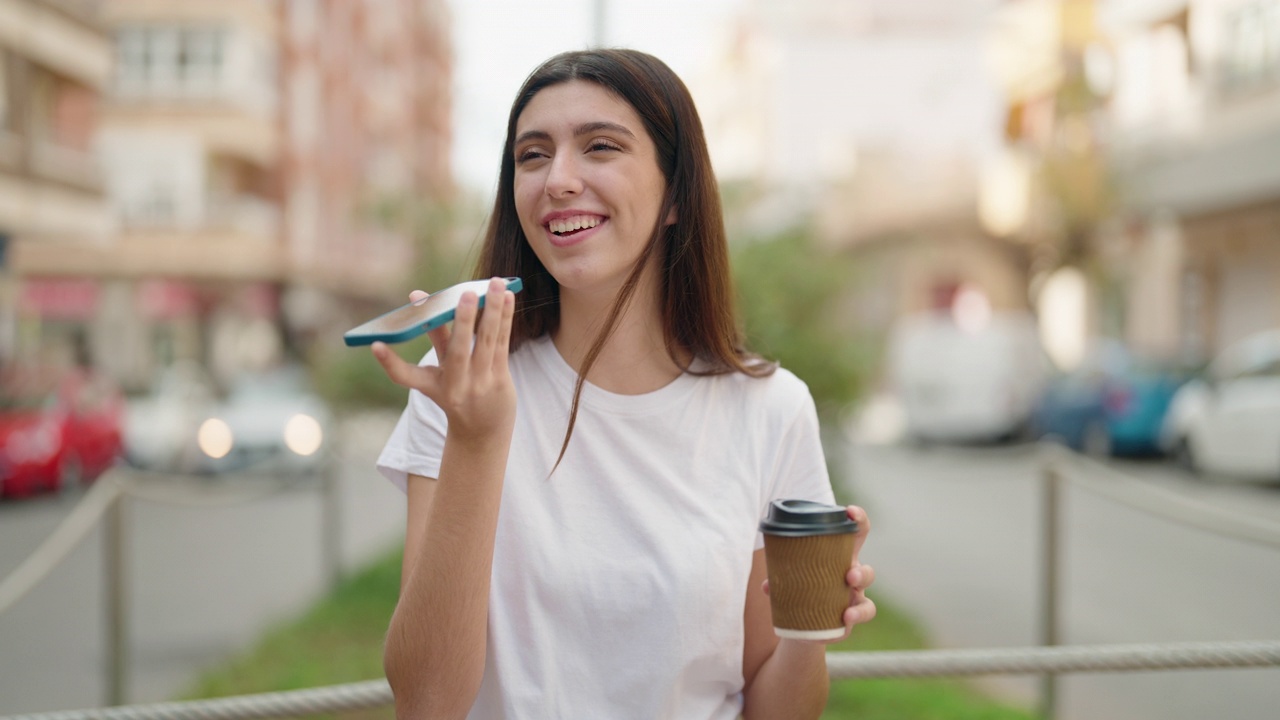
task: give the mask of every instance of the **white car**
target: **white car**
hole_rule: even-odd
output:
[[[306,371],[298,366],[287,366],[263,373],[243,375],[234,382],[225,401],[218,405],[196,430],[196,442],[201,452],[198,472],[221,473],[239,471],[296,473],[314,471],[326,460],[324,451],[331,440],[331,415],[325,402],[310,389]]]
[[[1162,445],[1191,469],[1211,478],[1280,481],[1280,328],[1250,336],[1228,347],[1211,363],[1204,376],[1185,385],[1173,398],[1161,434]]]
[[[888,368],[891,387],[903,410],[907,435],[913,439],[950,442],[979,442],[1014,438],[1025,431],[1048,375],[1049,362],[1043,350],[1034,317],[1024,312],[998,312],[971,326],[960,325],[948,312],[931,312],[905,317],[896,326],[889,341]]]
[[[218,400],[215,385],[208,371],[195,362],[179,362],[164,369],[158,374],[149,394],[129,398],[126,404],[123,435],[123,452],[126,462],[135,467],[157,472],[186,473],[195,471],[202,458],[196,440],[197,429],[213,412]]]
[[[125,458],[132,465],[147,470],[178,474],[211,474],[237,472],[298,473],[315,470],[322,461],[328,441],[331,419],[327,405],[310,390],[304,368],[296,366],[281,367],[264,373],[244,375],[234,380],[224,400],[219,398],[209,373],[196,364],[180,364],[167,369],[159,376],[152,394],[131,400],[126,411],[125,434]]]

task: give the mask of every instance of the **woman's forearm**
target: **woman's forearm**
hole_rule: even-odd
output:
[[[489,592],[497,518],[510,441],[510,434],[469,442],[451,436],[446,440],[439,478],[435,487],[423,535],[402,586],[401,596],[391,620],[384,655],[385,670],[395,696],[398,718],[463,718],[474,701],[484,671]]]
[[[745,692],[743,720],[813,720],[820,716],[826,704],[829,690],[829,677],[826,664],[826,645],[785,639],[780,640],[770,656],[761,666]]]

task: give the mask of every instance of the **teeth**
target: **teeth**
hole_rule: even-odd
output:
[[[582,229],[586,229],[595,227],[599,224],[601,219],[597,216],[584,215],[580,215],[551,221],[548,228],[554,233],[561,234]]]

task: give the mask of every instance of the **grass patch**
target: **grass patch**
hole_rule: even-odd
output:
[[[296,689],[381,678],[383,640],[399,589],[401,553],[397,550],[352,577],[299,618],[270,630],[251,651],[203,675],[183,698],[196,699]],[[877,679],[834,681],[824,720],[1033,720],[1034,714],[994,702],[963,682],[931,679]],[[877,595],[878,616],[874,622],[859,628],[851,639],[829,648],[833,651],[917,650],[927,646],[925,638],[913,621]],[[390,707],[341,715],[346,720],[393,720],[394,713]]]

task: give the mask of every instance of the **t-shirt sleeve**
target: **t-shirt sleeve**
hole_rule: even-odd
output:
[[[835,502],[822,444],[816,406],[806,386],[796,378],[794,383],[791,410],[779,436],[776,440],[771,483],[767,483],[769,490],[761,505],[759,516],[762,520],[767,513],[769,504],[775,499],[801,499],[830,504]],[[757,531],[755,545],[756,550],[763,548],[763,535]]]
[[[407,477],[411,474],[432,478],[438,478],[447,428],[447,419],[438,405],[417,390],[410,390],[406,406],[376,462],[376,468],[385,477],[403,491],[407,490]],[[437,353],[432,348],[418,365],[438,365]]]

